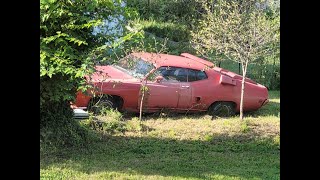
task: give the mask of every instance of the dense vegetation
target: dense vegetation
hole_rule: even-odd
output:
[[[77,123],[73,121],[73,114],[69,102],[73,100],[77,90],[86,88],[84,80],[84,75],[90,73],[95,60],[93,55],[98,54],[101,49],[106,48],[104,43],[111,43],[119,36],[115,34],[108,35],[100,33],[93,33],[94,28],[98,26],[108,28],[104,22],[113,20],[121,15],[125,17],[127,13],[121,8],[120,1],[113,2],[108,0],[96,1],[89,1],[77,0],[73,1],[65,0],[41,0],[40,3],[40,101],[40,141],[43,142],[63,145],[68,144],[75,144],[75,142],[80,142],[86,138],[86,132]],[[121,27],[125,23],[119,23]]]

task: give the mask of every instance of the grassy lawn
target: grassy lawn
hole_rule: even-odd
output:
[[[280,179],[280,91],[272,91],[269,93],[270,103],[256,112],[247,113],[245,118],[242,122],[237,117],[226,119],[213,119],[205,114],[177,115],[148,115],[144,117],[142,130],[138,131],[133,127],[137,121],[133,117],[125,122],[130,124],[131,130],[121,133],[116,133],[112,135],[101,135],[101,139],[93,142],[85,148],[62,149],[52,152],[40,152],[40,179],[171,179]]]

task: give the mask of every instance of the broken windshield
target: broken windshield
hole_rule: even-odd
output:
[[[139,58],[131,56],[127,56],[119,61],[115,66],[116,67],[118,67],[118,69],[123,71],[127,73],[136,78],[142,78],[146,76],[151,70],[155,68],[156,67],[152,64]]]

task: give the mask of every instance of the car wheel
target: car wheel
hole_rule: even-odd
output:
[[[97,98],[93,100],[89,103],[88,110],[90,112],[91,112],[96,115],[96,114],[100,114],[103,109],[115,109],[116,107],[115,108],[115,103],[113,101],[111,97],[103,97],[101,98]]]
[[[227,117],[234,116],[235,114],[235,108],[233,103],[229,102],[216,102],[210,106],[208,110],[208,114],[213,115],[211,116],[223,117]]]

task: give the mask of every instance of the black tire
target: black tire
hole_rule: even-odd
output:
[[[215,103],[211,105],[208,109],[208,114],[217,117],[230,117],[235,115],[235,107],[234,103],[230,102],[215,102]]]
[[[91,112],[96,115],[99,114],[100,114],[101,110],[105,108],[106,109],[116,109],[116,107],[115,102],[114,102],[112,97],[110,96],[106,96],[108,97],[99,97],[91,100],[88,106],[88,111]]]

